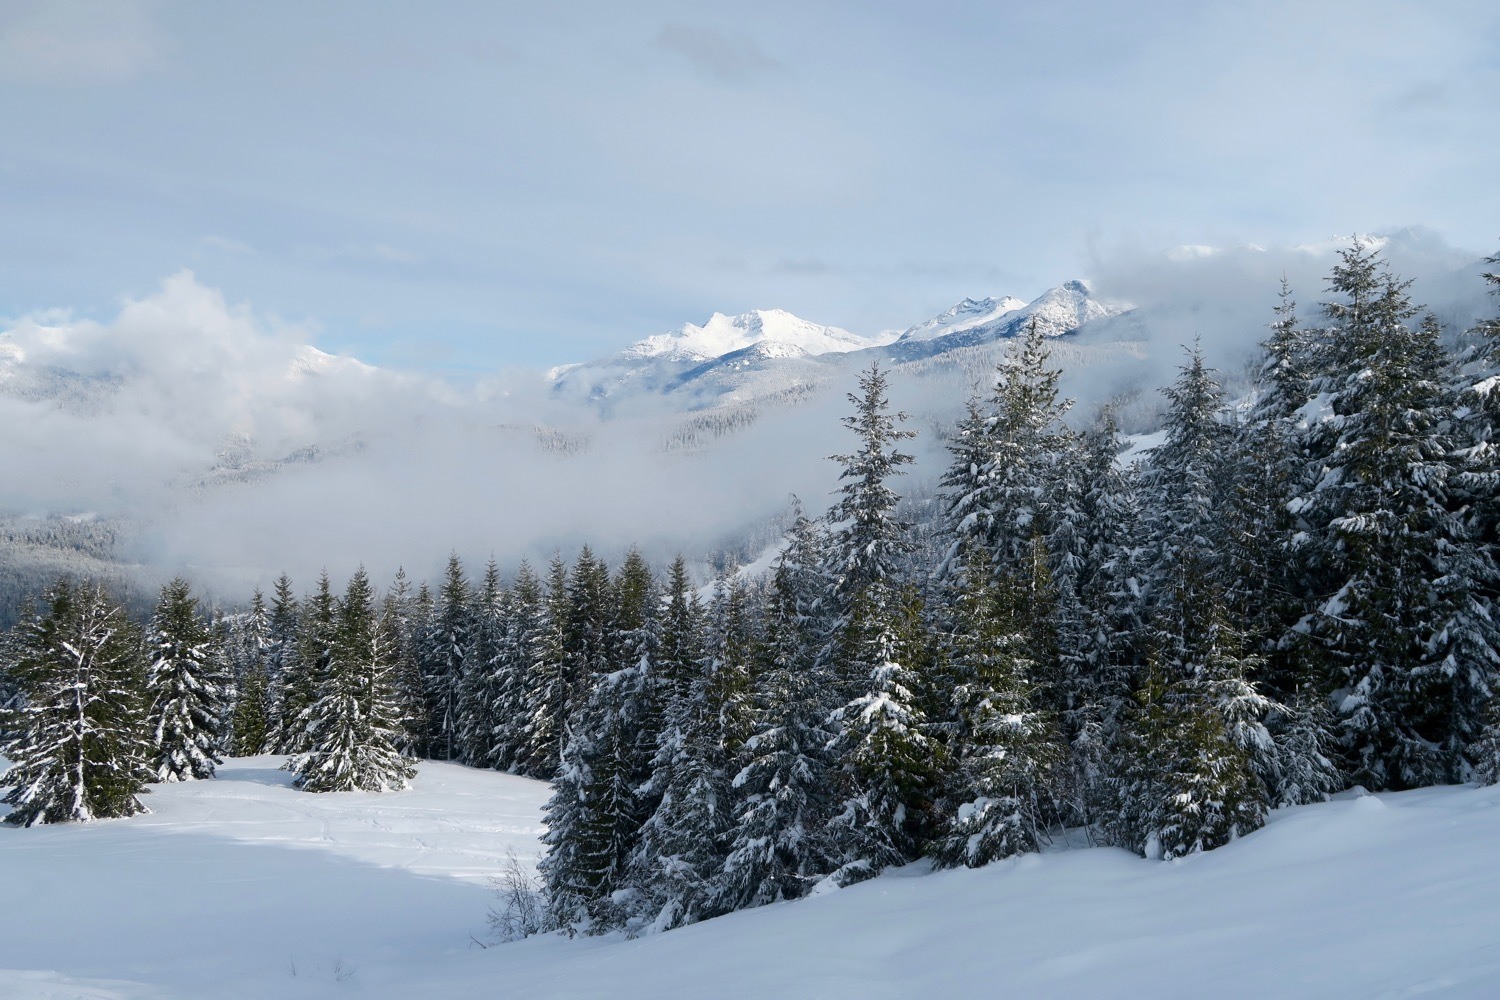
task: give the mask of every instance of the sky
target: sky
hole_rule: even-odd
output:
[[[968,295],[1034,295],[1130,254],[1198,244],[1288,246],[1341,234],[1420,224],[1454,247],[1493,253],[1500,202],[1494,171],[1500,85],[1500,7],[1489,2],[1089,3],[443,3],[200,4],[162,0],[5,0],[0,22],[0,319],[52,314],[105,321],[181,272],[332,350],[391,367],[458,375],[583,360],[714,313],[775,307],[863,334],[915,324]]]

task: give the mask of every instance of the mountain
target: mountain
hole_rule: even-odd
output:
[[[946,311],[895,336],[862,337],[838,328],[816,324],[780,310],[762,310],[731,317],[716,313],[701,327],[689,323],[675,331],[644,338],[618,353],[590,362],[556,368],[547,374],[555,396],[589,400],[609,417],[656,406],[676,410],[694,410],[728,401],[737,402],[810,386],[874,360],[901,362],[931,358],[1013,337],[1034,319],[1048,338],[1069,335],[1088,323],[1126,313],[1129,307],[1096,299],[1083,281],[1073,280],[1052,289],[1028,303],[1014,297],[966,299]]]
[[[1034,320],[1044,336],[1053,338],[1073,333],[1092,321],[1104,319],[1128,312],[1130,307],[1123,304],[1105,302],[1095,298],[1086,282],[1074,279],[1049,290],[1031,302],[1022,304],[1015,298],[965,300],[939,316],[905,330],[889,349],[890,356],[903,360],[915,360],[960,348],[989,343],[1016,336]]]
[[[757,310],[734,316],[715,313],[701,326],[689,323],[671,332],[645,337],[615,354],[586,363],[561,366],[546,373],[554,392],[558,397],[590,400],[611,415],[620,404],[646,397],[683,391],[677,402],[690,407],[756,381],[758,374],[786,362],[812,371],[818,366],[805,364],[808,359],[867,350],[887,342],[884,338],[865,338],[842,329],[807,321],[781,309]]]

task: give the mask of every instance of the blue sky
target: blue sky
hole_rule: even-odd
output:
[[[580,360],[711,313],[773,306],[863,333],[918,321],[971,294],[1030,296],[1125,252],[1184,244],[1293,244],[1351,232],[1421,224],[1456,246],[1493,253],[1499,233],[1500,5],[1473,3],[816,3],[200,3],[7,0],[0,20],[0,318],[53,307],[106,316],[182,269],[261,312],[315,325],[319,345],[387,364],[454,372]]]

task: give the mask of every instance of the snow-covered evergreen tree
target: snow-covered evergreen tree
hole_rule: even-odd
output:
[[[950,742],[951,759],[946,791],[952,807],[929,850],[939,865],[977,867],[1006,856],[1037,850],[1041,841],[1043,791],[1061,755],[1055,738],[1043,716],[1033,708],[1026,637],[1017,630],[1018,609],[1015,595],[993,580],[988,564],[973,563],[956,604],[942,653],[955,682],[951,692],[956,729]]]
[[[6,821],[20,826],[127,816],[146,811],[139,797],[152,775],[150,764],[153,748],[147,735],[144,659],[140,632],[98,584],[86,582],[74,587],[60,581],[44,596],[48,608],[21,624],[20,657],[12,672],[24,700],[4,728],[10,734],[0,751],[10,763],[0,782],[11,787],[2,800],[13,808]]]
[[[306,707],[306,702],[302,700],[303,690],[300,685],[302,666],[298,641],[300,610],[290,579],[284,572],[275,581],[269,626],[270,644],[267,651],[268,683],[267,703],[269,716],[266,748],[269,752],[291,753],[299,731],[301,713]]]
[[[575,706],[578,685],[570,671],[573,661],[566,656],[566,642],[571,614],[567,568],[560,555],[555,555],[550,564],[544,595],[538,595],[529,613],[521,612],[530,623],[527,627],[531,667],[528,672],[526,704],[529,712],[523,755],[524,772],[539,777],[551,777],[559,768],[564,742],[564,729]]]
[[[890,583],[880,580],[861,592],[844,633],[849,675],[865,678],[855,697],[830,716],[838,732],[831,746],[837,762],[842,794],[828,827],[842,861],[838,879],[845,884],[878,874],[884,868],[912,860],[920,854],[928,826],[927,815],[934,793],[936,744],[926,732],[923,652],[928,648],[919,601],[912,589],[896,590]]]
[[[381,791],[404,788],[416,771],[396,746],[401,726],[391,676],[392,655],[398,638],[376,616],[373,590],[362,567],[352,577],[336,609],[329,644],[327,668],[320,679],[317,698],[308,714],[306,750],[289,762],[299,787],[311,792],[353,791]]]
[[[222,650],[199,613],[198,603],[186,581],[179,577],[165,585],[147,633],[149,663],[147,689],[151,737],[154,745],[152,768],[157,781],[167,782],[211,778],[222,759],[222,745],[229,707],[228,678]]]
[[[454,552],[449,558],[433,615],[418,647],[418,659],[422,674],[428,726],[423,749],[423,755],[431,759],[450,760],[458,758],[460,747],[460,719],[459,704],[463,681],[472,646],[475,624],[469,585],[460,559]]]
[[[911,547],[906,535],[908,525],[897,518],[895,511],[900,497],[889,483],[914,457],[898,450],[899,443],[914,436],[915,432],[898,427],[907,415],[889,411],[887,377],[875,363],[858,377],[859,392],[847,397],[856,412],[842,419],[845,426],[858,437],[859,448],[851,453],[831,457],[842,466],[837,500],[827,517],[833,531],[827,551],[834,598],[840,615],[848,617],[866,589],[877,583],[892,586]]]
[[[272,645],[270,616],[261,590],[257,588],[253,594],[250,608],[240,621],[235,631],[235,670],[236,680],[231,721],[231,752],[237,756],[247,756],[268,752],[272,721],[270,694],[271,676],[269,658]]]
[[[1494,623],[1476,588],[1487,568],[1463,517],[1451,509],[1448,484],[1453,468],[1451,376],[1434,321],[1411,325],[1415,312],[1404,283],[1392,277],[1373,249],[1357,244],[1343,253],[1330,281],[1336,298],[1325,306],[1332,345],[1327,373],[1314,386],[1327,401],[1326,411],[1310,431],[1311,461],[1319,477],[1295,503],[1311,527],[1320,604],[1303,625],[1340,681],[1335,696],[1344,751],[1354,769],[1353,780],[1370,788],[1407,787],[1465,777],[1464,746],[1477,735],[1496,664]]]
[[[505,593],[494,558],[487,563],[485,574],[473,602],[471,639],[459,693],[458,718],[460,760],[469,765],[477,767],[495,767],[499,762],[499,748],[497,738],[500,720],[495,713],[507,680],[502,654],[505,631]]]
[[[718,909],[733,910],[799,897],[839,865],[824,832],[831,803],[828,745],[835,735],[827,724],[826,681],[818,667],[822,640],[816,615],[820,577],[813,526],[797,507],[785,546],[776,561],[762,616],[763,627],[753,679],[751,733],[743,748],[745,763],[732,782],[740,802],[731,840],[714,895]]]

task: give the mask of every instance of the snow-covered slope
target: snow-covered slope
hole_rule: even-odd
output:
[[[746,385],[746,381],[763,382],[767,391],[783,389],[806,375],[759,377],[783,367],[803,372],[817,364],[808,360],[869,349],[887,342],[887,337],[865,338],[835,327],[813,323],[776,308],[732,316],[716,313],[702,326],[689,323],[674,331],[645,338],[614,354],[586,363],[561,366],[546,373],[556,396],[589,399],[611,413],[654,397],[680,392],[676,405],[689,409]]]
[[[1130,310],[1127,305],[1098,300],[1084,281],[1073,280],[1051,289],[1030,302],[1022,304],[1013,298],[976,300],[966,299],[943,314],[907,330],[888,350],[892,357],[908,360],[934,356],[945,352],[1014,337],[1034,321],[1043,336],[1053,338],[1072,333],[1092,322],[1124,314]]]
[[[276,757],[231,760],[216,780],[154,788],[152,815],[78,826],[0,829],[0,874],[8,899],[0,917],[0,996],[24,998],[409,998],[414,997],[685,998],[1117,997],[1493,997],[1500,978],[1500,870],[1493,862],[1500,790],[1452,787],[1364,797],[1275,812],[1268,827],[1215,852],[1165,864],[1077,844],[971,871],[931,873],[920,863],[844,891],[744,912],[643,940],[538,938],[497,946],[486,935],[486,914],[493,898],[484,881],[512,848],[526,862],[535,857],[545,784],[442,763],[423,763],[415,788],[402,793],[312,795],[291,790]]]
[[[702,327],[689,323],[672,332],[648,337],[628,347],[624,353],[636,357],[686,357],[700,360],[717,357],[758,344],[768,344],[810,355],[845,352],[875,346],[876,342],[838,328],[816,324],[779,309],[753,311],[732,317],[715,312]]]
[[[946,335],[993,324],[1003,316],[1024,308],[1026,304],[1023,300],[1008,296],[999,299],[991,298],[975,299],[967,298],[938,316],[913,326],[900,334],[899,339],[909,342],[932,340]]]
[[[907,361],[933,357],[1011,337],[1034,319],[1048,338],[1068,334],[1093,321],[1123,314],[1127,307],[1097,300],[1082,281],[1070,281],[1027,303],[1013,297],[966,299],[943,313],[899,333],[863,338],[840,329],[810,323],[780,310],[758,311],[730,318],[716,313],[703,327],[688,324],[674,332],[645,338],[619,353],[588,363],[562,366],[547,373],[557,396],[589,399],[611,416],[671,399],[670,407],[695,410],[731,395],[737,402],[829,379],[847,370],[866,366],[873,357]]]

